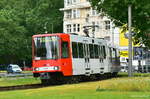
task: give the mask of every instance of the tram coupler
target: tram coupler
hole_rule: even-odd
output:
[[[48,72],[44,73],[40,73],[40,79],[50,79],[50,76]]]

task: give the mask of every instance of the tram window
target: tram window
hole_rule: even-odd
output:
[[[104,53],[103,46],[99,47],[101,48],[101,57],[104,58]]]
[[[99,46],[99,56],[102,57],[102,53],[101,46]]]
[[[110,47],[109,50],[110,56],[112,59],[112,51]]]
[[[117,58],[117,51],[114,47],[113,49],[114,53],[114,57]]]
[[[82,43],[78,43],[78,46],[79,58],[83,58],[84,57],[83,52],[83,44]]]
[[[94,45],[95,58],[99,58],[98,51],[98,45]]]
[[[106,57],[106,51],[105,46],[102,46],[103,50],[104,60]]]
[[[62,42],[62,58],[68,58],[69,57],[69,53],[68,42]]]
[[[113,47],[112,52],[112,58],[115,58],[115,51]]]
[[[90,58],[94,58],[94,48],[93,44],[89,44],[90,52]]]
[[[72,50],[73,58],[78,58],[78,46],[76,42],[72,42]]]

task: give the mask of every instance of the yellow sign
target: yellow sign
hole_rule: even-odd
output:
[[[127,24],[124,24],[121,28],[119,32],[120,34],[120,39],[119,37],[120,42],[119,46],[120,44],[120,47],[128,47],[128,40],[129,39],[125,38],[125,33],[129,32],[128,31],[127,28]],[[121,51],[120,52],[120,57],[128,57],[128,50],[123,50]],[[135,47],[137,46],[138,48],[139,44],[134,45],[132,42],[132,46]],[[137,32],[138,32],[138,31],[137,30]],[[134,40],[134,39],[133,38],[133,40]]]
[[[128,46],[128,40],[129,39],[125,38],[125,34],[127,31],[127,25],[125,25],[127,24],[123,25],[119,32],[120,32],[120,46]]]
[[[120,32],[120,39],[119,37],[120,41],[120,45],[119,43],[120,47],[122,47],[128,46],[128,38],[125,38],[125,33],[129,32],[128,31],[127,28],[127,24],[124,24],[120,29],[119,34]],[[139,44],[134,45],[132,42],[133,47],[134,46],[137,46],[138,48]],[[140,31],[135,31],[137,33]],[[133,40],[134,42],[134,37]],[[134,29],[133,30],[134,32]]]
[[[128,57],[128,51],[120,51],[120,57]]]

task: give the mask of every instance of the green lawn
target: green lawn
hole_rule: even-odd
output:
[[[75,88],[69,88],[72,86],[63,86],[61,87],[51,87],[35,89],[30,90],[14,91],[4,92],[0,92],[0,99],[149,99],[150,97],[150,92],[128,92],[112,91],[106,91],[98,92],[94,89]]]
[[[20,78],[16,77],[11,78],[13,77],[9,78],[0,78],[0,86],[10,86],[21,85],[30,84],[34,84],[41,83],[40,80],[41,79],[36,79],[32,77],[28,78],[25,78],[21,77],[23,78],[19,77]]]
[[[101,81],[89,82],[77,84],[63,85],[47,87],[34,89],[21,90],[2,92],[0,92],[0,99],[150,99],[150,77],[133,77],[129,78],[127,77],[123,77],[121,78],[115,78]]]

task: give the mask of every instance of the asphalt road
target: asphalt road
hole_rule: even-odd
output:
[[[0,77],[19,77],[30,76],[34,75],[31,73],[16,73],[10,74],[4,73],[0,73]]]

